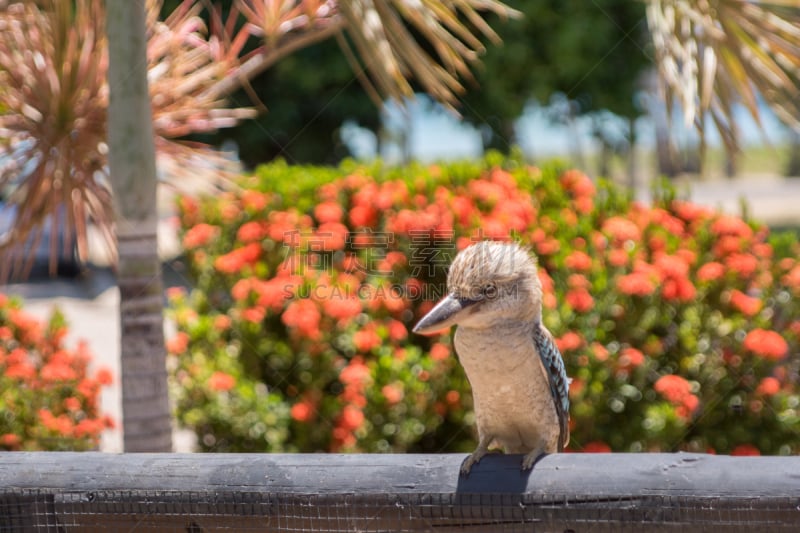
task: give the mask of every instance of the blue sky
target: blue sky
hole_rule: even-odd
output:
[[[387,104],[385,121],[389,130],[408,126],[411,132],[410,146],[412,157],[422,161],[445,160],[480,156],[482,149],[480,132],[470,125],[460,122],[456,116],[422,97],[409,103],[406,117],[396,105]],[[535,158],[568,155],[572,149],[572,136],[567,126],[550,123],[539,106],[530,106],[516,124],[520,143],[526,154]],[[377,142],[372,134],[351,125],[345,128],[345,134],[358,157],[367,158],[375,157]],[[764,137],[758,127],[743,107],[736,112],[744,144],[764,144]],[[761,106],[762,122],[769,141],[774,144],[785,140],[787,133],[778,120],[765,106]],[[654,128],[652,120],[645,116],[637,121],[637,134],[640,148],[652,148],[654,144]],[[588,119],[580,119],[577,125],[580,144],[585,153],[590,153],[594,148]],[[676,110],[675,125],[680,126],[678,135],[683,141],[690,142],[698,136],[693,129],[682,127],[682,119]],[[381,155],[386,161],[398,161],[402,155],[398,146],[388,146]],[[719,145],[719,135],[712,129],[707,136],[709,144],[713,146]]]

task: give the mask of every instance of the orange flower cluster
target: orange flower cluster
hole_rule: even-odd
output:
[[[67,330],[60,315],[56,313],[49,323],[43,323],[21,309],[19,303],[0,293],[0,386],[6,411],[16,414],[12,417],[0,418],[0,450],[62,450],[67,449],[84,450],[96,447],[101,433],[107,428],[113,427],[113,421],[107,416],[101,414],[98,406],[100,389],[112,382],[111,372],[103,367],[91,374],[89,368],[91,357],[85,342],[81,342],[73,349],[64,348],[63,343]]]
[[[698,408],[700,403],[698,397],[691,392],[691,385],[685,378],[672,374],[662,376],[654,383],[654,390],[660,394],[671,403],[676,406],[676,414],[683,419],[689,419]]]
[[[233,388],[236,384],[236,380],[232,375],[219,371],[214,371],[208,380],[208,385],[211,390],[219,392],[226,392]]]
[[[251,242],[224,255],[217,257],[214,263],[215,268],[220,272],[226,274],[235,274],[240,272],[247,266],[251,266],[256,263],[261,256],[262,250],[261,244],[257,242]]]
[[[743,343],[744,348],[754,354],[769,360],[781,360],[787,355],[789,348],[785,339],[778,332],[758,328],[749,332],[745,337]]]
[[[280,317],[284,324],[292,330],[296,331],[298,335],[313,340],[318,340],[321,336],[321,332],[319,326],[321,318],[321,314],[315,302],[308,299],[299,299],[291,302]]]
[[[506,169],[486,164],[391,169],[347,166],[333,182],[329,168],[314,178],[314,169],[296,173],[285,166],[270,167],[247,182],[273,192],[242,191],[187,207],[183,215],[190,266],[200,283],[196,294],[171,296],[179,328],[191,334],[170,340],[169,351],[188,355],[176,359],[179,371],[195,376],[207,392],[220,392],[230,383],[266,384],[269,400],[249,407],[270,419],[277,417],[274,449],[388,451],[420,446],[421,439],[438,439],[436,427],[465,424],[470,396],[447,335],[425,339],[409,333],[409,327],[443,295],[447,267],[459,250],[480,239],[519,240],[537,254],[545,323],[553,333],[571,376],[575,443],[591,443],[585,449],[658,450],[675,442],[680,449],[731,451],[736,444],[717,436],[742,424],[732,413],[693,419],[700,406],[724,406],[734,399],[717,396],[738,394],[748,416],[771,417],[764,426],[785,428],[775,415],[797,393],[791,365],[800,344],[800,320],[793,319],[800,290],[800,245],[769,239],[766,230],[739,217],[725,215],[675,198],[668,190],[650,205],[630,201],[628,194],[574,169],[560,174],[515,163]],[[786,431],[774,440],[774,450],[800,450]],[[748,353],[759,359],[743,382],[740,378]],[[246,389],[233,384],[226,394],[207,394],[209,403]],[[187,305],[216,310],[209,316],[186,313]],[[262,445],[253,436],[238,434],[248,450]],[[244,413],[246,402],[222,406],[221,400],[214,407]],[[189,390],[178,403],[197,414]],[[215,371],[230,375],[231,381],[208,380]],[[210,367],[192,374],[192,364]],[[443,450],[457,443],[437,442]],[[14,372],[31,372],[21,365]]]
[[[182,241],[184,249],[189,250],[206,246],[216,238],[220,232],[220,228],[206,223],[199,223],[188,230],[185,234]]]
[[[747,317],[751,317],[757,314],[761,309],[764,303],[758,298],[749,296],[737,289],[735,289],[730,292],[730,302],[733,307]]]
[[[339,380],[344,386],[344,390],[341,396],[344,406],[336,420],[332,435],[333,440],[332,451],[351,449],[356,445],[357,440],[354,434],[365,422],[365,418],[363,410],[368,404],[364,393],[366,388],[371,382],[371,373],[361,357],[355,357],[340,371]]]

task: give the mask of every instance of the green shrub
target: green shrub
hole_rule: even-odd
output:
[[[202,449],[238,451],[463,451],[473,449],[471,395],[447,335],[429,339],[409,334],[411,325],[443,295],[446,269],[456,252],[477,239],[519,239],[537,254],[545,292],[544,320],[557,339],[571,377],[571,449],[589,451],[692,450],[725,453],[798,453],[798,357],[800,270],[796,238],[786,235],[771,238],[766,227],[678,200],[669,189],[660,190],[653,207],[634,202],[627,193],[605,182],[596,184],[579,171],[533,167],[491,155],[482,162],[396,168],[347,163],[338,169],[268,165],[241,181],[241,190],[197,201],[182,197],[180,205],[186,260],[196,286],[189,294],[174,289],[170,296],[179,333],[170,342],[173,392],[180,422],[198,432]]]
[[[100,413],[99,398],[100,388],[111,383],[111,376],[108,370],[100,369],[93,376],[87,371],[91,356],[84,342],[73,350],[63,347],[63,340],[67,332],[67,325],[62,315],[56,311],[47,323],[43,323],[23,310],[18,300],[8,298],[0,292],[0,414],[0,450],[86,450],[96,448],[102,430],[113,426],[112,419]]]

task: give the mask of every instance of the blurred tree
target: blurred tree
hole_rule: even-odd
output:
[[[245,121],[232,128],[221,130],[212,136],[202,136],[201,140],[219,145],[226,140],[236,141],[241,159],[249,168],[281,156],[291,163],[334,164],[351,155],[338,132],[345,120],[352,120],[377,134],[380,127],[380,109],[364,98],[364,89],[355,78],[341,50],[327,43],[320,43],[293,53],[251,81],[252,89],[265,104],[266,111],[253,120]],[[248,102],[247,91],[239,90],[229,98],[235,102]]]
[[[250,80],[246,89],[238,89],[228,97],[230,101],[250,105],[254,94],[267,111],[252,119],[210,134],[194,135],[190,137],[215,146],[221,146],[227,141],[234,141],[238,147],[240,160],[250,168],[280,156],[293,163],[333,164],[351,155],[340,137],[339,131],[344,121],[350,120],[378,135],[380,127],[380,109],[365,99],[363,87],[359,84],[340,48],[323,41],[298,50]],[[238,0],[214,0],[214,4],[225,19]],[[162,16],[166,17],[177,8],[181,0],[166,0],[162,8]],[[245,50],[252,51],[262,44],[252,39]],[[202,15],[210,24],[210,12],[206,10]]]
[[[719,132],[729,157],[728,166],[732,171],[736,167],[735,156],[740,152],[739,133],[734,114],[737,106],[744,106],[760,127],[759,98],[763,99],[783,122],[800,130],[800,78],[797,74],[800,60],[800,2],[793,0],[750,1],[736,0],[647,0],[647,19],[655,50],[662,92],[665,96],[668,119],[672,116],[672,107],[679,105],[687,126],[695,125],[700,135],[700,164],[705,158],[706,145],[705,133],[710,124]]]
[[[463,113],[466,119],[483,130],[486,147],[507,151],[516,140],[514,124],[532,98],[544,105],[555,103],[550,110],[552,119],[569,123],[578,115],[592,115],[594,119],[594,133],[607,152],[620,149],[633,143],[632,121],[645,111],[635,103],[643,73],[653,65],[646,52],[648,42],[644,3],[627,0],[598,0],[591,2],[576,0],[527,0],[509,4],[523,12],[523,17],[504,24],[494,24],[505,46],[489,48],[483,58],[474,86],[463,98]],[[619,130],[603,111],[608,111],[623,118],[627,122],[625,136],[620,139]],[[561,93],[564,97],[553,102],[553,95]]]

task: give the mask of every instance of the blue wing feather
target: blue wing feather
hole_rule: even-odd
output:
[[[545,326],[539,323],[534,330],[534,342],[548,376],[551,394],[559,420],[560,433],[558,448],[561,452],[569,441],[569,402],[568,389],[570,380],[567,376],[562,356],[556,345],[552,336]]]

